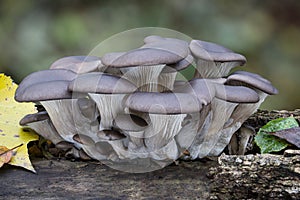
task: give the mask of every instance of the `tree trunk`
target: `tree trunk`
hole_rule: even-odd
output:
[[[220,157],[211,160],[207,159],[192,161],[180,161],[169,166],[163,169],[152,172],[140,174],[131,174],[110,169],[106,166],[94,161],[85,162],[81,161],[74,162],[64,159],[56,160],[36,159],[32,159],[33,164],[38,173],[34,174],[25,170],[7,165],[0,170],[1,183],[0,184],[0,199],[140,199],[144,198],[149,199],[300,199],[300,151],[287,150],[284,155],[272,155],[268,154],[262,155],[248,155],[242,156],[222,154]],[[260,111],[248,119],[245,123],[257,129],[273,118],[286,117],[292,115],[299,120],[300,116],[300,110],[296,110],[292,112],[284,111]]]

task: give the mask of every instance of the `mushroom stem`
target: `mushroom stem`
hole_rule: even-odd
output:
[[[230,116],[234,109],[238,104],[234,103],[230,103],[216,98],[211,102],[212,119],[208,129],[201,129],[201,133],[197,133],[204,139],[201,143],[197,145],[199,147],[195,148],[195,145],[191,145],[193,146],[193,150],[197,152],[191,152],[191,154],[194,160],[196,155],[200,158],[207,156],[210,151],[214,148],[215,144],[217,143],[221,133],[220,132],[224,125],[228,120]]]
[[[60,142],[64,141],[64,140],[59,134],[51,122],[50,119],[46,119],[46,120],[34,122],[27,124],[29,127],[38,133],[43,137],[49,140],[51,140],[52,143],[56,145],[57,144]]]
[[[114,120],[117,116],[118,115],[124,113],[123,103],[124,97],[125,99],[126,94],[97,94],[89,93],[89,96],[96,102],[101,118],[99,129],[100,131],[105,130],[110,130],[113,125]]]
[[[178,144],[178,147],[184,150],[188,149],[194,140],[197,134],[197,131],[199,127],[203,122],[201,119],[203,118],[203,115],[200,113],[204,112],[203,110],[200,112],[188,114],[186,118],[182,121],[182,128],[179,132],[175,137]]]
[[[182,127],[181,124],[184,119],[186,116],[186,114],[164,115],[158,114],[149,114],[151,120],[151,124],[149,124],[149,127],[145,129],[145,136],[144,134],[145,140],[144,138],[145,145],[150,151],[153,150],[157,150],[167,145],[179,132]]]
[[[235,109],[231,115],[227,123],[226,123],[221,131],[219,140],[218,141],[215,145],[213,149],[209,154],[210,155],[219,155],[230,142],[231,139],[233,134],[241,127],[243,122],[256,111],[264,100],[268,95],[265,93],[258,90],[254,90],[258,93],[260,99],[259,102],[255,103],[247,103],[239,104]]]
[[[77,132],[76,127],[74,124],[73,114],[75,114],[73,108],[72,103],[75,100],[71,99],[69,100],[62,100],[42,101],[41,103],[48,113],[51,120],[54,126],[60,135],[63,139],[69,142],[76,143],[73,139],[73,137]]]
[[[197,67],[195,71],[194,78],[217,78],[224,77],[228,75],[231,69],[239,65],[239,62],[221,62],[209,61],[198,59],[197,58],[196,63]]]
[[[162,72],[158,79],[158,87],[157,91],[161,92],[168,91],[172,91],[174,88],[174,84],[176,79],[177,73],[177,71],[176,70],[171,68],[167,66],[162,70]]]
[[[45,108],[48,113],[51,120],[54,126],[60,135],[64,140],[75,144],[79,149],[83,146],[77,142],[73,139],[74,135],[83,133],[95,140],[97,139],[96,134],[93,129],[93,126],[90,126],[94,119],[89,119],[83,116],[77,102],[77,99],[72,99],[68,100],[46,101],[42,101],[41,103]]]
[[[160,92],[158,87],[159,83],[159,76],[161,72],[166,65],[162,64],[163,65],[143,66],[131,67],[125,68],[121,68],[121,70],[123,74],[122,78],[124,78],[130,81],[136,85],[139,89],[140,91],[151,92]]]
[[[242,126],[232,137],[228,146],[229,154],[233,155],[245,155],[247,148],[247,146],[252,137],[255,133],[255,131],[252,127],[246,126]]]

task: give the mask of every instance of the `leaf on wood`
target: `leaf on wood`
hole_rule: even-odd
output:
[[[266,153],[277,152],[283,150],[290,144],[285,140],[269,134],[271,132],[275,132],[280,131],[286,129],[297,127],[299,126],[297,121],[296,119],[292,117],[287,117],[289,118],[279,118],[271,121],[261,128],[255,137],[255,142],[259,147],[261,151],[261,153]]]
[[[20,119],[27,114],[36,112],[35,108],[33,103],[19,103],[14,100],[14,96],[17,85],[13,83],[10,77],[0,74],[0,136],[0,146],[4,146],[10,149],[14,148],[18,145],[25,144],[16,150],[8,164],[23,167],[34,172],[35,171],[30,162],[28,154],[27,145],[30,141],[38,140],[38,135],[29,130],[24,130],[19,124]]]
[[[270,134],[285,140],[290,143],[294,145],[299,148],[300,148],[300,127],[293,127],[295,128],[291,128],[278,131],[268,133]]]
[[[0,146],[0,168],[6,163],[10,162],[11,159],[13,155],[13,150],[23,145],[22,143],[21,145],[19,145],[11,149],[8,149],[8,148],[4,146]]]

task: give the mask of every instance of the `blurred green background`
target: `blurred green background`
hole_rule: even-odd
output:
[[[273,0],[247,0],[243,1],[229,0],[191,0],[187,1],[179,0],[159,0],[143,1],[139,0],[129,1],[122,0],[98,1],[86,0],[82,1],[76,0],[55,1],[47,0],[32,1],[28,0],[21,1],[17,0],[0,0],[0,71],[12,76],[17,83],[31,72],[48,68],[52,62],[61,57],[72,55],[87,55],[99,43],[114,34],[130,29],[140,27],[161,27],[173,29],[183,33],[195,39],[199,39],[218,43],[246,56],[248,61],[243,70],[258,73],[272,81],[279,90],[280,94],[268,98],[261,107],[267,109],[290,109],[300,108],[300,93],[298,88],[300,84],[300,1],[294,0],[277,1]]]

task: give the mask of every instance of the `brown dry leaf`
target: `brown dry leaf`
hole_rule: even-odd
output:
[[[19,147],[23,145],[24,144],[21,144],[11,149],[9,149],[5,146],[0,146],[0,169],[5,163],[9,163],[12,157],[14,152],[12,151]]]
[[[1,168],[4,164],[9,162],[10,161],[13,154],[12,150],[11,150],[4,146],[0,146],[0,166]]]
[[[293,127],[295,128],[291,128],[278,131],[274,132],[270,132],[269,134],[273,135],[285,140],[290,143],[294,145],[299,148],[300,148],[300,127]]]

